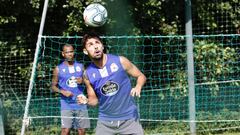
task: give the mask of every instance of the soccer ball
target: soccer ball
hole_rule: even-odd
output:
[[[98,27],[99,27],[105,24],[108,14],[107,16],[107,11],[105,7],[100,4],[96,3],[95,3],[88,5],[85,9],[83,13],[83,15],[84,21],[87,26]]]

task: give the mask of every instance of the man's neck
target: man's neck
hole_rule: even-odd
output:
[[[103,57],[102,58],[97,60],[93,60],[93,62],[97,67],[102,68],[104,67],[107,61],[107,54],[103,54]]]
[[[64,61],[65,64],[69,66],[72,66],[74,63],[74,61]]]

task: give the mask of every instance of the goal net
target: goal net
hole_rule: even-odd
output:
[[[121,55],[126,57],[134,63],[147,77],[147,82],[142,91],[141,98],[136,99],[140,113],[141,122],[146,134],[168,133],[181,134],[189,133],[189,101],[187,77],[187,58],[185,36],[107,36],[102,37],[106,46],[106,52]],[[194,36],[194,66],[196,114],[196,124],[197,132],[202,134],[207,133],[216,133],[219,131],[240,131],[240,118],[239,112],[240,98],[240,82],[239,78],[240,68],[240,57],[239,53],[240,49],[240,35],[208,35],[200,36]],[[87,66],[90,62],[87,56],[82,53],[81,36],[66,37],[56,36],[42,36],[40,47],[37,58],[36,72],[33,83],[33,88],[29,105],[28,122],[26,126],[26,134],[59,134],[61,130],[60,101],[60,95],[51,91],[52,69],[62,61],[61,53],[61,49],[64,44],[72,44],[75,48],[75,59]],[[91,128],[87,130],[87,134],[93,134],[97,119],[97,107],[88,107],[91,124]]]

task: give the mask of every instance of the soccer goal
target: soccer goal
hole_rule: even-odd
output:
[[[189,111],[190,105],[188,77],[187,58],[189,54],[187,53],[186,36],[103,36],[104,43],[106,47],[107,52],[124,56],[131,60],[147,76],[147,82],[142,91],[141,98],[136,99],[140,114],[140,119],[146,134],[190,134],[190,123],[196,123],[196,132],[201,134],[218,133],[218,131],[239,131],[240,119],[239,111],[240,101],[240,92],[239,94],[240,85],[239,74],[240,70],[239,66],[240,34],[231,34],[229,35],[193,35],[193,55],[194,61],[192,65],[194,69],[193,75],[195,90],[194,103],[194,112],[195,119],[190,119],[191,111]],[[37,42],[28,93],[22,125],[21,135],[28,134],[60,134],[61,130],[61,121],[59,95],[51,91],[52,69],[62,61],[61,54],[61,49],[64,44],[72,44],[76,50],[75,55],[76,60],[88,66],[90,60],[82,53],[81,36],[46,36],[42,35],[48,0],[46,0],[43,12],[42,20]],[[94,134],[94,130],[97,120],[97,108],[89,107],[89,118],[91,122],[91,128],[87,130],[87,134]]]
[[[141,98],[136,100],[140,111],[141,122],[147,134],[168,133],[189,133],[189,102],[186,65],[187,65],[185,38],[182,36],[109,36],[102,37],[107,47],[108,52],[127,57],[137,65],[143,73],[147,76],[148,80],[142,92]],[[239,119],[238,113],[239,99],[239,86],[240,82],[238,77],[239,67],[239,56],[237,50],[239,50],[239,35],[217,35],[213,36],[195,36],[194,56],[195,60],[195,69],[196,113],[196,125],[197,132],[204,132],[224,130],[229,130],[233,128],[238,129]],[[82,36],[73,36],[69,37],[57,36],[41,36],[41,42],[37,58],[37,64],[33,82],[33,88],[31,92],[31,98],[29,102],[28,113],[27,118],[26,133],[43,133],[47,134],[54,133],[59,134],[61,119],[60,112],[59,95],[51,91],[51,86],[52,70],[61,60],[61,47],[65,44],[71,44],[75,47],[76,53],[76,60],[88,66],[90,60],[82,53],[81,40]],[[97,108],[89,107],[89,112],[91,123],[91,129],[88,130],[88,133],[94,133],[94,129],[96,125],[97,117]],[[171,129],[173,125],[180,128]],[[229,127],[224,127],[225,123],[227,125],[231,123]],[[207,125],[209,129],[203,128]]]

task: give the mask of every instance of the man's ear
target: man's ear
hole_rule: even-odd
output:
[[[86,49],[83,49],[83,53],[86,55],[88,55],[88,53]]]

